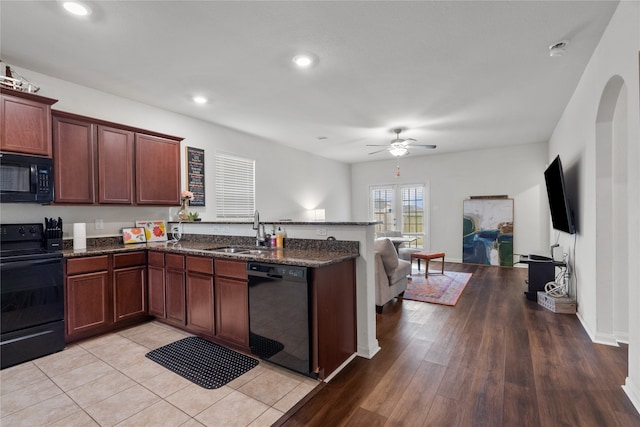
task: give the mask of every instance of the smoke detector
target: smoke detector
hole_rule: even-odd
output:
[[[559,57],[563,56],[566,51],[566,49],[568,42],[563,40],[555,43],[550,46],[549,47],[549,53],[551,57]]]

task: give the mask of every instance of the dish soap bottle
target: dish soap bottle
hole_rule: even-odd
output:
[[[279,248],[283,248],[284,238],[284,234],[280,227],[278,227],[278,229],[276,233],[276,247]]]

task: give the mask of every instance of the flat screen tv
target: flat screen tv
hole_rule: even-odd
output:
[[[564,175],[561,161],[558,155],[545,171],[544,173],[550,208],[553,228],[557,230],[572,234],[576,233],[576,229],[572,210],[567,197]]]

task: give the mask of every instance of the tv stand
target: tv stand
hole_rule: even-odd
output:
[[[540,291],[544,292],[545,285],[549,282],[555,281],[556,274],[555,269],[557,267],[565,267],[567,263],[560,261],[556,261],[553,259],[548,257],[537,255],[531,255],[525,256],[521,255],[518,263],[528,264],[528,290],[524,292],[527,299],[533,301],[537,301],[537,292]]]

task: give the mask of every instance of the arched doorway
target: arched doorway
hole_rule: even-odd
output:
[[[623,79],[619,76],[613,76],[605,87],[600,101],[596,123],[596,291],[596,339],[600,342],[615,345],[619,342],[628,342],[629,324],[628,292],[629,287],[628,272],[628,223],[627,187],[628,181],[627,89]]]

